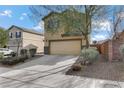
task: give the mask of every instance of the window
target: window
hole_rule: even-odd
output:
[[[10,32],[10,38],[14,37],[13,36],[12,32],[11,34]]]
[[[21,32],[16,32],[16,38],[21,38]]]
[[[59,26],[59,20],[55,19],[50,19],[48,22],[48,28],[58,28]]]

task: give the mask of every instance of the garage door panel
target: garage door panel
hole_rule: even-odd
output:
[[[50,44],[50,50],[51,54],[59,54],[66,55],[64,54],[71,55],[76,55],[80,54],[81,48],[81,40],[71,40],[69,41],[52,41]]]

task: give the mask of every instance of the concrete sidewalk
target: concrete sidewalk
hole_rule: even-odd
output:
[[[0,66],[0,74],[7,72],[13,69],[10,68],[4,67],[3,67]]]
[[[77,76],[73,76],[65,75],[65,73],[75,61],[77,59],[76,57],[71,59],[65,60],[54,65],[37,65],[30,67],[18,70],[14,70],[1,74],[0,75],[0,87],[3,88],[7,87],[10,88],[43,88],[105,88],[109,87],[118,88],[124,87],[124,83],[123,82],[113,81],[103,80],[91,78],[81,77]]]

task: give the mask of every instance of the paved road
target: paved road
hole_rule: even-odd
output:
[[[63,61],[61,60],[57,62],[51,63],[47,65],[43,63],[44,64],[40,64],[24,68],[14,70],[1,74],[0,75],[0,87],[4,87],[25,88],[23,87],[32,88],[66,88],[94,88],[92,87],[99,88],[105,88],[109,87],[114,88],[119,88],[124,87],[124,83],[122,82],[115,81],[103,80],[91,78],[81,77],[77,76],[73,76],[65,75],[65,73],[75,61],[78,58],[76,57],[69,57],[68,55],[67,59],[63,60]],[[50,57],[49,56],[45,56],[46,58],[50,59]],[[44,61],[46,60],[48,59],[44,59]],[[55,56],[54,58],[56,58]],[[48,62],[47,60],[46,62]]]

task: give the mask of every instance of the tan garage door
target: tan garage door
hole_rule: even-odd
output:
[[[79,55],[81,50],[81,40],[66,40],[68,41],[64,40],[66,41],[51,41],[50,46],[50,54],[55,54],[68,55]]]

